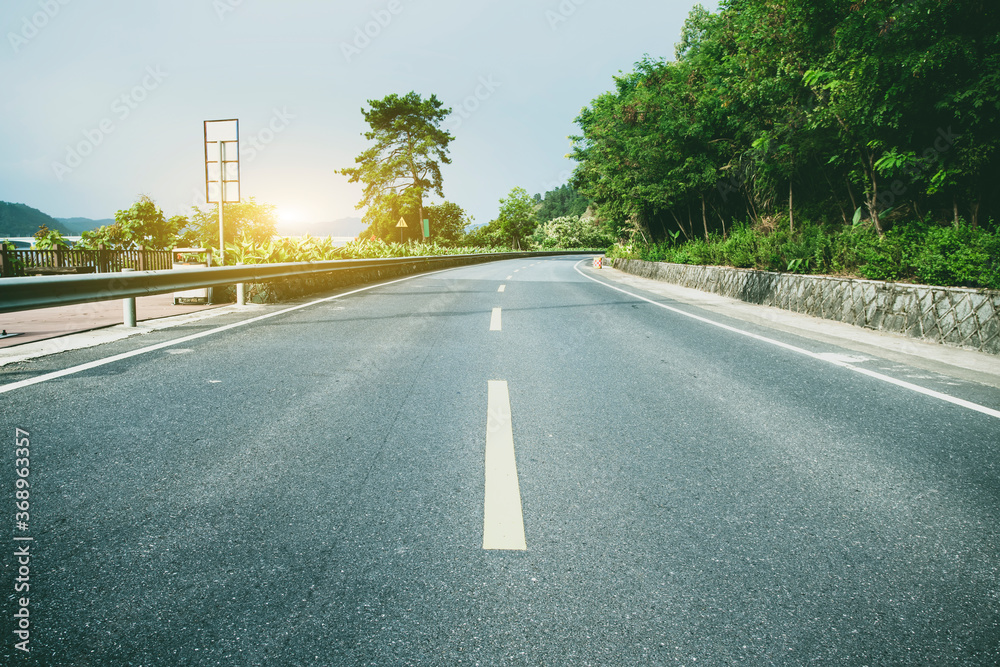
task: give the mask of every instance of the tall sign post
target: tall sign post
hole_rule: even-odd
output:
[[[403,243],[403,229],[408,228],[404,218],[401,217],[396,227],[400,229],[400,242]]]
[[[218,265],[224,265],[224,203],[240,203],[239,131],[237,119],[204,121],[206,203],[217,203],[219,207],[219,231],[220,239]]]

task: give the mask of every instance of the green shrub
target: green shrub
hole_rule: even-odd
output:
[[[726,238],[696,239],[681,243],[630,244],[627,249],[616,245],[610,256],[629,257],[682,264],[720,265],[783,272],[860,276],[875,280],[919,282],[933,285],[979,287],[1000,289],[1000,231],[992,221],[985,227],[973,228],[965,223],[957,225],[937,222],[929,219],[898,223],[881,237],[868,225],[836,227],[805,222],[793,232],[783,225],[767,234],[746,224],[734,226]]]

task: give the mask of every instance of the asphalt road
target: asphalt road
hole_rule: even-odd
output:
[[[1000,417],[1000,389],[912,373],[911,369],[637,292],[624,293],[590,280],[607,280],[578,258],[545,258],[466,267],[406,279],[293,310],[263,308],[257,321],[235,315],[0,369],[0,424],[5,431],[0,476],[4,529],[0,662],[5,665],[988,665],[1000,664]],[[16,457],[30,457],[30,518],[15,524]],[[28,655],[16,647],[20,609],[29,612]],[[92,365],[57,378],[45,375],[86,363]],[[15,554],[27,545],[31,563],[21,566]],[[31,591],[15,592],[19,576]]]

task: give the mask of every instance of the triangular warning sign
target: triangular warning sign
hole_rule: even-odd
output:
[[[407,226],[403,217],[401,217],[398,224],[395,226],[398,228],[406,228]]]

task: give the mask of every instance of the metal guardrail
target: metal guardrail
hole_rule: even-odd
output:
[[[551,251],[547,252],[521,252],[346,260],[218,267],[177,271],[148,271],[123,273],[62,276],[0,278],[0,313],[4,313],[161,294],[177,291],[252,282],[264,282],[291,277],[356,269],[366,269],[412,265],[414,272],[425,271],[445,263],[468,264],[519,258],[592,254],[578,251]]]

